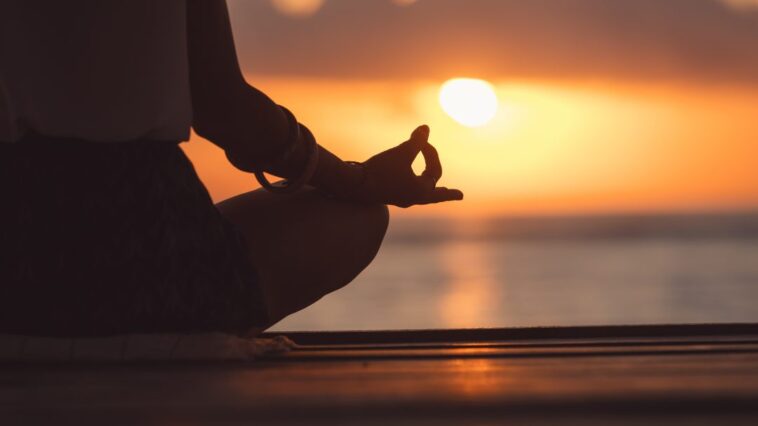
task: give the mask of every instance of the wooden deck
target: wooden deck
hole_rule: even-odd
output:
[[[758,424],[758,324],[720,325],[469,330],[452,330],[356,333],[288,333],[300,346],[288,354],[246,363],[231,363],[11,364],[0,365],[0,424],[377,424],[533,424]]]

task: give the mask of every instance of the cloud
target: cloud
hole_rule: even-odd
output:
[[[309,17],[318,12],[324,4],[326,0],[269,0],[274,9],[280,13],[287,16],[297,18]],[[399,6],[409,6],[417,2],[419,0],[388,0]]]
[[[325,0],[271,0],[271,4],[276,10],[285,15],[295,17],[305,17],[310,16],[317,12],[323,5]]]
[[[758,9],[758,0],[721,0],[729,6],[739,10],[746,11],[753,9]]]
[[[230,6],[241,62],[246,72],[342,78],[443,78],[459,75],[492,78],[573,78],[703,80],[717,82],[758,83],[758,13],[742,13],[746,0],[537,0],[523,1],[501,0],[440,0],[415,2],[412,7],[401,7],[389,0],[327,0],[317,13],[306,19],[291,19],[276,12],[268,2],[235,0]]]

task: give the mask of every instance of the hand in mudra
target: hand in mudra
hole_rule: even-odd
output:
[[[414,130],[409,140],[395,147],[374,156],[363,163],[365,174],[363,182],[358,193],[358,198],[365,201],[377,202],[394,205],[405,208],[414,205],[436,203],[463,199],[463,193],[459,190],[435,186],[442,174],[442,169],[437,151],[428,141],[429,135],[429,126],[420,126]],[[411,166],[420,151],[423,155],[426,165],[425,169],[420,176],[415,174]]]

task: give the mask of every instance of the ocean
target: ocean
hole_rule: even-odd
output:
[[[595,325],[681,323],[758,322],[758,213],[737,213],[733,214],[627,215],[614,216],[459,218],[393,218],[383,246],[375,261],[351,284],[277,324],[273,330],[354,330]]]

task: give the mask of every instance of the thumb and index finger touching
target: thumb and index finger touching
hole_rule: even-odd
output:
[[[428,142],[429,134],[429,126],[423,125],[416,128],[412,133],[410,139],[403,143],[398,147],[405,156],[407,160],[412,161]]]
[[[442,187],[435,188],[437,181],[442,177],[442,167],[438,152],[429,142],[429,138],[430,130],[428,126],[422,125],[415,129],[411,135],[410,139],[402,145],[404,151],[405,151],[409,161],[413,161],[420,151],[424,157],[425,163],[425,169],[419,179],[430,180],[431,193],[430,191],[425,198],[424,203],[435,203],[463,199],[463,193],[456,189],[450,189]]]
[[[413,161],[420,151],[424,157],[425,163],[425,170],[421,175],[433,179],[435,183],[439,180],[442,175],[442,169],[440,160],[437,151],[429,142],[430,129],[426,124],[418,127],[413,131],[409,140],[402,145],[404,151],[409,161]]]

